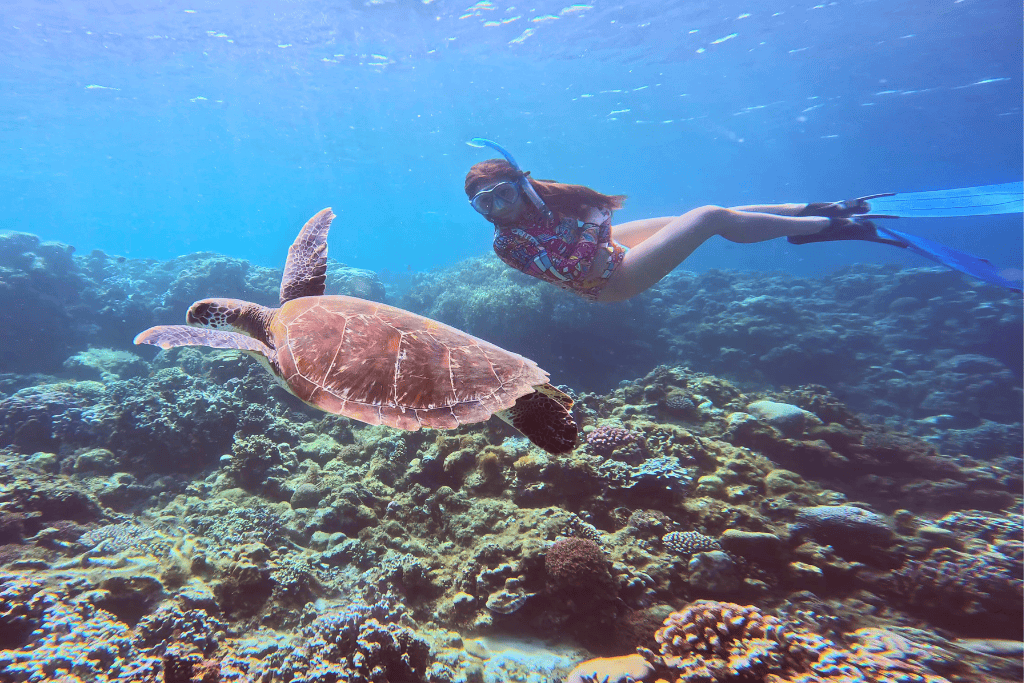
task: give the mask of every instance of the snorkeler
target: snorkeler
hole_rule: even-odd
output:
[[[872,219],[898,217],[894,214],[874,215],[872,201],[895,195],[874,195],[841,202],[743,206],[731,208],[704,206],[676,216],[638,220],[611,226],[612,212],[622,206],[624,195],[605,195],[587,187],[531,178],[498,143],[475,137],[471,145],[492,147],[506,157],[476,163],[467,174],[464,188],[473,208],[495,226],[493,247],[499,258],[511,267],[570,291],[592,302],[615,302],[632,298],[656,284],[706,241],[716,235],[736,243],[753,243],[784,237],[794,244],[847,240],[871,241],[911,250],[933,260],[989,282],[1018,290],[1020,285],[1005,278],[990,262],[930,241],[876,225]]]

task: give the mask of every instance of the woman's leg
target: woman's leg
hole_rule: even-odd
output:
[[[649,238],[673,221],[677,220],[679,216],[669,216],[632,221],[612,226],[612,236],[616,241],[630,248],[635,247],[645,240]],[[755,205],[732,207],[732,211],[737,211],[780,215],[785,216],[796,216],[808,206],[805,202],[796,204]]]
[[[745,212],[774,214],[784,216],[797,216],[808,207],[808,203],[791,203],[789,204],[763,205],[752,205],[731,207],[732,210]]]
[[[736,243],[754,243],[791,235],[804,235],[817,233],[829,225],[829,219],[818,217],[798,217],[742,211],[713,206],[706,206],[691,211],[670,221],[662,228],[629,250],[599,295],[598,301],[621,301],[641,293],[659,281],[684,260],[698,247],[713,236],[718,235]]]
[[[612,226],[612,236],[615,241],[629,248],[633,248],[649,238],[673,221],[678,219],[678,215],[632,221]]]

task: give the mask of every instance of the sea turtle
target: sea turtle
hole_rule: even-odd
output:
[[[380,303],[339,295],[324,296],[328,232],[335,215],[326,207],[307,222],[289,250],[280,291],[281,307],[275,309],[236,299],[204,299],[189,306],[185,325],[155,326],[139,334],[133,341],[162,347],[195,346],[240,350],[254,356],[287,390],[314,408],[367,422],[411,431],[426,427],[445,429],[486,420],[495,413],[544,450],[557,454],[569,452],[576,445],[578,430],[570,411],[574,401],[548,383],[548,375],[535,362],[439,322]]]

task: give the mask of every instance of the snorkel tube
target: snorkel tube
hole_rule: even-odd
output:
[[[553,213],[546,205],[534,189],[527,176],[527,173],[523,172],[510,153],[499,144],[485,138],[475,137],[468,144],[473,147],[481,148],[485,147],[489,147],[497,151],[507,160],[510,165],[519,175],[519,187],[537,209],[548,219],[552,218]]]

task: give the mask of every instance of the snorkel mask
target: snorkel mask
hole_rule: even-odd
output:
[[[546,218],[550,219],[553,215],[552,211],[547,207],[529,181],[526,173],[523,172],[510,153],[498,144],[485,138],[475,137],[467,144],[478,148],[489,147],[500,153],[508,162],[511,167],[518,175],[517,184],[521,191],[531,202]]]

